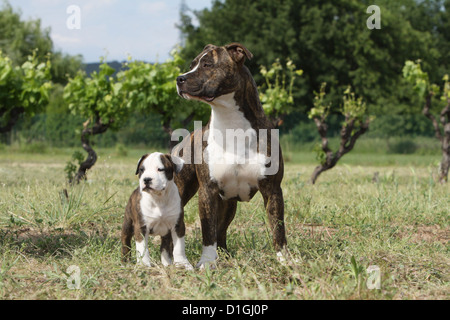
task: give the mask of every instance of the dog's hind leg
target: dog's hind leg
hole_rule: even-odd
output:
[[[169,231],[167,235],[161,237],[161,244],[160,248],[161,256],[161,263],[166,267],[172,264],[173,258],[172,254],[173,250],[173,244],[172,235],[170,231]]]
[[[130,258],[131,246],[131,241],[133,234],[134,227],[131,218],[127,215],[125,215],[124,221],[123,223],[121,236],[122,248],[122,262],[124,263],[128,262]]]

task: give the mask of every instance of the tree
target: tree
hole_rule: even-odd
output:
[[[264,66],[261,67],[261,73],[265,80],[265,85],[259,88],[261,102],[265,111],[275,128],[282,126],[285,116],[292,112],[294,107],[293,90],[295,79],[303,74],[303,70],[296,70],[296,67],[290,59],[287,60],[285,69],[281,64],[279,59],[276,59],[269,70]]]
[[[449,8],[446,1],[445,11],[437,4],[443,1],[387,0],[376,1],[381,8],[382,23],[381,30],[369,30],[366,26],[366,22],[370,15],[366,13],[367,8],[373,1],[342,0],[338,1],[312,0],[260,0],[256,1],[225,0],[213,2],[211,8],[195,12],[193,17],[184,13],[179,28],[186,40],[186,45],[182,51],[182,56],[188,60],[196,56],[206,44],[212,43],[220,45],[236,41],[243,43],[251,50],[255,57],[248,65],[258,84],[263,86],[264,80],[258,73],[260,65],[269,66],[278,57],[282,62],[289,58],[304,70],[304,74],[298,81],[298,87],[293,92],[295,111],[301,114],[306,112],[313,105],[315,88],[319,88],[322,82],[326,82],[330,85],[328,95],[333,102],[340,99],[348,84],[364,98],[371,113],[379,115],[390,113],[398,114],[413,113],[411,97],[408,93],[408,84],[401,78],[401,70],[405,60],[426,57],[424,64],[435,72],[441,66],[450,67],[450,60],[441,59],[449,52],[438,50],[440,43],[442,48],[448,48],[448,25]],[[432,19],[438,6],[447,19]],[[442,30],[443,37],[437,38],[436,30]],[[195,17],[199,24],[193,23]],[[427,17],[427,23],[422,21]]]
[[[118,78],[127,108],[136,108],[137,111],[144,113],[152,113],[160,115],[162,126],[165,132],[171,137],[174,127],[180,126],[184,128],[196,117],[202,117],[205,113],[205,108],[199,103],[187,102],[178,97],[176,86],[176,79],[181,73],[180,66],[185,63],[181,58],[177,50],[171,52],[172,58],[168,59],[165,63],[159,63],[151,64],[138,61],[129,62],[125,64],[126,69],[118,74]],[[176,142],[170,142],[169,148],[172,148]]]
[[[49,99],[49,92],[52,88],[50,72],[51,64],[49,58],[46,62],[39,63],[35,54],[28,57],[28,60],[19,67],[14,65],[11,59],[6,56],[0,50],[0,133],[6,133],[10,131],[21,115],[25,114],[30,117],[43,110],[47,104]]]
[[[433,97],[439,95],[440,89],[438,85],[434,84],[430,84],[429,76],[428,73],[424,72],[421,67],[421,62],[420,60],[416,62],[410,61],[406,61],[403,71],[403,75],[413,86],[420,98],[425,100],[423,110],[423,114],[432,122],[436,138],[441,142],[442,158],[439,170],[439,180],[442,184],[448,181],[448,174],[450,166],[450,89],[449,74],[445,75],[443,79],[444,83],[441,98],[442,103],[443,101],[442,109],[439,114],[438,118],[433,114],[434,110],[432,108]]]
[[[27,57],[35,53],[38,61],[46,60],[47,53],[52,52],[53,45],[50,35],[50,28],[41,28],[41,22],[39,19],[35,20],[23,21],[21,19],[20,13],[15,12],[8,2],[4,2],[2,8],[0,8],[0,49],[12,60],[15,65],[21,65],[27,61]]]
[[[44,62],[48,59],[48,53],[52,53],[50,60],[52,65],[51,76],[53,83],[59,83],[65,85],[69,77],[75,75],[82,65],[82,56],[71,56],[60,52],[54,49],[53,42],[50,35],[50,28],[43,28],[40,19],[24,21],[22,21],[20,12],[15,12],[12,7],[8,2],[4,2],[2,7],[0,7],[0,48],[11,60],[14,65],[18,66],[22,65],[28,60],[28,56],[32,55],[36,56],[37,61]]]
[[[326,94],[326,83],[323,83],[319,93],[315,93],[315,99],[314,106],[309,113],[309,117],[315,121],[322,143],[318,149],[318,158],[321,164],[315,168],[311,178],[312,183],[315,184],[320,174],[325,171],[332,169],[342,157],[353,149],[358,138],[368,131],[370,122],[373,118],[367,116],[366,105],[361,98],[356,98],[355,93],[352,92],[350,87],[344,92],[343,105],[338,111],[345,116],[340,133],[340,145],[337,151],[333,152],[330,148],[327,133],[328,128],[326,120],[331,111],[331,103],[327,102],[325,98]]]
[[[86,160],[80,164],[78,171],[73,180],[78,183],[86,178],[86,172],[94,166],[97,160],[97,154],[91,145],[90,141],[91,137],[105,132],[109,129],[117,130],[126,121],[130,111],[130,106],[125,106],[120,91],[123,85],[111,76],[116,72],[105,61],[100,67],[99,72],[94,72],[88,77],[85,72],[81,71],[72,79],[70,79],[64,90],[64,98],[69,104],[69,108],[73,113],[81,116],[88,120],[83,124],[83,129],[81,133],[81,140],[83,149],[89,154]]]
[[[96,163],[97,155],[91,146],[90,137],[104,133],[109,129],[114,130],[119,130],[134,112],[160,114],[163,128],[170,136],[173,131],[173,127],[181,118],[181,125],[185,127],[197,115],[205,111],[199,108],[199,104],[191,104],[183,103],[176,93],[176,79],[180,73],[179,65],[181,61],[177,51],[172,51],[172,58],[161,64],[157,63],[153,64],[129,60],[121,71],[114,77],[115,70],[106,63],[101,64],[99,72],[93,72],[89,78],[85,72],[79,72],[75,78],[71,79],[64,90],[64,97],[73,113],[81,116],[87,119],[83,126],[81,137],[82,145],[88,154],[87,159],[80,166],[75,178],[77,182],[85,179],[87,171]]]

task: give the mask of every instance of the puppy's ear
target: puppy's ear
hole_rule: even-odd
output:
[[[250,60],[253,58],[253,54],[245,47],[242,45],[238,43],[233,43],[224,47],[228,50],[228,52],[234,61],[239,64],[244,64],[244,63],[246,59]]]
[[[185,163],[184,160],[178,157],[170,155],[166,154],[168,155],[164,155],[164,156],[170,163],[172,167],[174,172],[177,174],[181,171]]]
[[[139,170],[142,163],[148,156],[148,154],[147,154],[143,156],[142,156],[140,160],[138,162],[136,171],[135,175],[139,175]]]
[[[180,158],[175,156],[171,156],[172,160],[172,162],[174,165],[174,169],[176,174],[180,173],[182,169],[184,166],[185,162],[184,160]]]

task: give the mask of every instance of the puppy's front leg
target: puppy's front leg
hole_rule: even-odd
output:
[[[174,246],[173,253],[174,261],[174,265],[178,267],[183,267],[187,270],[193,270],[194,268],[189,262],[186,256],[185,251],[185,237],[183,236],[182,238],[178,237],[177,233],[176,231],[172,231],[172,237]]]
[[[160,249],[161,255],[161,263],[166,267],[173,264],[172,257],[173,248],[172,235],[170,229],[168,233],[168,234],[162,237],[161,238],[161,245]]]
[[[148,235],[149,237],[148,231],[145,231],[145,235],[144,236],[140,235],[140,237],[136,237],[136,248],[137,264],[140,264],[148,267],[152,267],[151,261],[150,260],[150,256],[148,246]]]
[[[193,270],[192,266],[189,262],[186,256],[185,251],[185,231],[184,216],[184,212],[182,211],[179,219],[177,224],[174,229],[171,230],[171,232],[173,243],[173,258],[175,266],[183,267],[187,270]]]

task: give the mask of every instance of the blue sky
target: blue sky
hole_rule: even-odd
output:
[[[22,19],[37,18],[41,19],[43,27],[50,27],[55,48],[69,54],[82,54],[85,62],[98,62],[100,57],[106,55],[109,61],[116,60],[121,61],[126,60],[129,54],[134,59],[155,62],[155,61],[164,62],[169,56],[169,52],[179,41],[179,32],[175,26],[179,19],[179,12],[181,0],[81,0],[8,0],[15,9],[22,11]],[[67,21],[71,15],[67,13],[67,8],[72,5],[80,7],[81,29],[70,30],[67,26]],[[188,7],[193,10],[199,10],[211,6],[211,0],[185,0]]]

